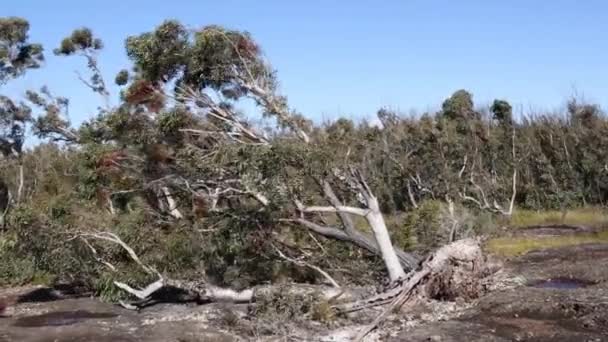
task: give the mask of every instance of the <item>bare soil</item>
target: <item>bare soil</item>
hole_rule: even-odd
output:
[[[587,226],[579,225],[567,225],[539,225],[524,227],[520,227],[512,230],[511,235],[536,236],[540,236],[545,235],[550,236],[567,235],[574,234],[591,233],[595,233],[600,232],[603,228]]]

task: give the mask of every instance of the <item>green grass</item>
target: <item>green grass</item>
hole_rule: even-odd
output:
[[[589,207],[570,210],[565,213],[557,210],[543,211],[521,210],[516,210],[511,218],[510,225],[513,227],[523,227],[537,225],[559,224],[578,225],[582,225],[595,227],[604,226],[608,226],[608,210],[600,208]]]
[[[563,236],[515,237],[506,237],[493,239],[487,242],[485,249],[489,252],[500,256],[511,257],[522,255],[533,250],[552,248],[590,243],[608,243],[608,230],[603,232],[592,234],[569,235]]]

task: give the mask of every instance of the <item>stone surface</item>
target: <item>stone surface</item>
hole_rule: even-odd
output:
[[[468,309],[444,321],[422,322],[412,327],[404,329],[390,341],[429,341],[439,335],[444,342],[468,341],[533,341],[537,342],[548,341],[608,341],[608,245],[589,244],[531,252],[508,263],[502,272],[510,278],[523,280],[509,288],[492,292],[480,299]],[[537,282],[551,279],[573,279],[586,286],[544,287],[539,288],[529,285]]]

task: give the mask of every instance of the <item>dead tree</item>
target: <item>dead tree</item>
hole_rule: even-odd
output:
[[[333,178],[317,179],[324,203],[303,203],[295,198],[296,209],[293,215],[280,221],[295,224],[321,236],[351,243],[382,257],[392,286],[387,290],[370,298],[362,298],[352,289],[338,284],[329,273],[298,258],[289,257],[275,246],[275,251],[281,259],[311,268],[324,277],[333,286],[309,286],[293,285],[290,290],[297,294],[306,291],[316,292],[326,299],[333,299],[340,295],[342,302],[331,308],[345,314],[380,305],[388,305],[388,309],[368,327],[360,332],[358,339],[362,338],[380,322],[391,309],[400,306],[418,296],[439,296],[447,293],[458,296],[475,292],[470,288],[478,289],[478,270],[483,269],[482,256],[478,241],[460,240],[440,249],[421,264],[414,255],[401,251],[393,246],[378,200],[362,173],[354,167],[346,170],[333,170]],[[113,272],[117,271],[115,266],[98,253],[92,241],[99,241],[119,245],[139,268],[156,280],[140,289],[130,286],[127,281],[114,281],[114,285],[138,299],[135,303],[120,302],[125,308],[136,309],[152,300],[155,293],[166,287],[174,287],[185,291],[201,301],[227,301],[237,303],[251,303],[273,289],[272,284],[237,290],[215,286],[203,278],[192,281],[177,279],[168,279],[152,266],[144,263],[133,248],[129,246],[116,234],[105,231],[84,231],[73,237],[82,241],[90,250],[95,259]],[[166,197],[166,202],[160,203],[176,218],[182,217],[171,194],[172,187],[183,186],[195,196],[204,197],[209,205],[209,210],[216,210],[219,198],[223,196],[248,196],[258,201],[262,211],[271,208],[271,196],[261,191],[264,179],[246,179],[237,172],[228,173],[228,178],[224,175],[205,179],[193,176],[186,178],[173,175],[162,175],[172,179],[159,179],[148,182],[147,187],[155,184],[160,192],[156,197]],[[273,140],[258,132],[247,124],[228,106],[223,106],[201,90],[183,86],[176,99],[191,105],[195,114],[221,122],[217,130],[188,130],[189,134],[214,135],[219,143],[246,144],[265,147],[274,144]],[[311,140],[301,122],[286,105],[285,99],[277,94],[264,77],[256,78],[246,73],[237,78],[237,86],[285,127],[289,127],[302,144],[310,144]],[[344,202],[335,194],[334,187],[344,184],[357,195],[358,205]],[[343,227],[331,227],[320,224],[312,218],[312,214],[317,215],[331,214],[340,218]],[[358,230],[353,223],[352,215],[364,218],[372,233],[368,234]],[[434,194],[421,183],[420,175],[410,179],[420,192],[426,190]],[[511,213],[515,194],[516,171],[513,180],[513,198],[510,208]],[[487,200],[484,193],[480,205],[487,205]],[[410,192],[413,207],[418,205]],[[287,184],[279,184],[280,188],[287,188]]]
[[[483,187],[476,183],[474,176],[472,174],[469,182],[472,184],[476,191],[477,197],[470,195],[466,189],[459,193],[461,199],[466,202],[474,203],[481,210],[485,210],[497,214],[509,217],[513,214],[515,200],[517,193],[517,170],[514,170],[512,176],[512,188],[511,197],[508,205],[508,209],[504,209],[496,200],[493,200],[491,205],[483,188]]]
[[[390,281],[393,282],[405,277],[405,272],[394,249],[377,199],[360,172],[352,169],[352,179],[354,182],[354,186],[362,198],[363,208],[342,205],[330,206],[305,206],[301,203],[297,202],[298,210],[304,213],[338,213],[344,215],[355,215],[365,218],[373,232],[374,238],[386,267],[388,272]],[[323,185],[327,187],[326,192],[332,192],[331,188],[327,182]]]
[[[517,195],[517,176],[518,176],[516,164],[515,137],[515,132],[513,129],[511,143],[511,155],[513,167],[513,171],[511,179],[511,196],[508,205],[508,209],[506,209],[494,199],[491,204],[483,188],[476,180],[481,171],[476,171],[473,164],[470,168],[470,173],[469,184],[472,185],[475,190],[476,195],[470,195],[465,185],[459,193],[459,197],[465,202],[473,203],[481,210],[489,211],[495,214],[511,217],[513,213],[515,200]],[[467,164],[467,156],[465,156],[462,168],[458,175],[461,180]],[[493,170],[492,174],[496,174]]]

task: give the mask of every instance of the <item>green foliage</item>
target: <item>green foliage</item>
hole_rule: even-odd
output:
[[[103,48],[103,43],[100,38],[95,38],[92,31],[87,27],[74,30],[71,35],[65,38],[61,42],[60,47],[55,49],[54,52],[57,55],[70,55],[75,53],[79,51],[92,50],[99,50]]]
[[[273,278],[273,260],[269,259],[267,253],[271,250],[269,244],[271,240],[267,237],[270,231],[268,218],[260,213],[252,213],[242,212],[238,217],[210,217],[207,222],[211,223],[217,220],[214,224],[218,229],[206,234],[202,249],[203,257],[205,261],[205,273],[218,284],[227,285],[239,288],[243,288]]]
[[[287,322],[302,319],[303,315],[310,314],[313,312],[315,305],[319,300],[319,296],[314,293],[308,294],[303,293],[299,294],[291,292],[288,286],[280,286],[257,297],[256,299],[256,305],[250,307],[250,314],[259,318],[267,318],[273,321],[278,321]],[[321,316],[322,312],[318,312],[319,318],[323,318]]]
[[[15,17],[0,17],[0,86],[10,79],[18,77],[24,74],[27,69],[32,69],[39,68],[44,60],[43,49],[42,45],[35,43],[28,43],[29,22],[23,18]]]
[[[129,74],[128,70],[122,70],[116,75],[115,79],[115,83],[120,86],[126,85],[128,83],[129,79]]]
[[[218,309],[220,310],[219,325],[225,327],[234,328],[238,326],[240,322],[240,318],[238,314],[231,308],[227,306],[222,306]]]
[[[174,20],[168,20],[159,25],[154,32],[145,33],[137,36],[131,36],[126,39],[126,48],[128,57],[133,61],[138,71],[144,78],[155,81],[162,80],[168,80],[174,77],[178,72],[184,63],[188,52],[186,49],[189,43],[189,37],[186,28],[180,23]]]
[[[123,291],[116,287],[113,282],[117,280],[116,275],[107,272],[103,272],[94,282],[93,287],[96,296],[97,296],[102,300],[108,302],[116,302],[119,300],[124,299],[125,295]]]
[[[311,310],[311,319],[315,321],[321,322],[327,324],[334,322],[336,319],[336,312],[329,301],[325,300],[317,299],[313,304]]]
[[[427,249],[436,247],[445,240],[444,232],[441,231],[441,212],[442,202],[429,200],[422,203],[415,209],[407,214],[400,227],[396,227],[395,231],[393,232],[392,236],[396,244],[404,249],[408,250],[414,247]]]
[[[184,135],[180,130],[192,127],[195,121],[191,114],[184,108],[175,108],[169,111],[161,113],[158,118],[157,121],[159,135],[165,139],[174,143],[178,143],[181,142]]]
[[[465,120],[474,118],[474,106],[472,98],[472,94],[465,90],[461,89],[453,93],[451,97],[445,100],[442,105],[443,115],[451,119],[463,119]]]
[[[385,219],[389,232],[391,236],[391,240],[395,246],[407,251],[413,250],[416,245],[417,241],[415,229],[412,225],[411,214],[402,214],[398,215],[392,214],[394,215],[385,215]]]
[[[231,86],[224,88],[227,82],[233,81],[237,78],[250,73],[253,78],[259,77],[263,73],[268,71],[259,59],[260,50],[247,32],[228,30],[222,27],[213,25],[205,27],[194,34],[194,43],[191,48],[190,57],[187,66],[188,73],[184,76],[184,81],[188,84],[199,85],[203,87],[209,86],[216,89],[225,89],[225,94],[234,99],[240,98],[244,92],[238,87]],[[245,67],[247,71],[243,72]]]
[[[26,125],[31,119],[31,109],[22,103],[16,105],[10,98],[0,95],[0,152],[6,157],[17,156],[22,153],[22,148],[25,142],[26,130]]]
[[[9,228],[0,234],[0,240],[7,241],[1,252],[5,265],[7,278],[1,280],[6,283],[44,282],[48,284],[56,280],[73,280],[81,277],[85,278],[90,270],[83,258],[86,254],[84,249],[79,248],[66,238],[65,231],[59,220],[56,225],[46,223],[53,217],[47,218],[34,212],[29,208],[19,207],[14,210],[7,225]]]
[[[493,114],[493,118],[498,121],[504,123],[511,124],[512,120],[512,108],[510,104],[506,101],[502,100],[495,100],[492,105],[490,109]]]

